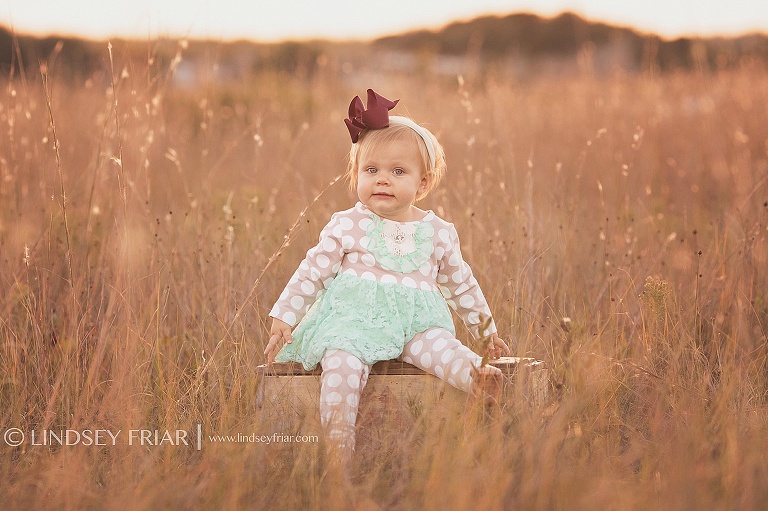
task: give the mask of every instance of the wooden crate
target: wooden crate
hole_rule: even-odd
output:
[[[377,362],[372,368],[367,384],[361,397],[358,426],[370,423],[389,425],[401,430],[407,430],[416,419],[436,407],[460,410],[466,401],[467,394],[412,365],[398,360]],[[271,430],[285,434],[318,435],[321,431],[319,417],[320,367],[308,372],[298,363],[274,363],[268,366],[262,365],[257,367],[258,380],[257,405],[261,412],[262,424],[268,424]],[[547,398],[549,391],[548,371],[543,362],[531,358],[503,357],[488,363],[501,369],[504,374],[501,402],[501,406],[519,406],[524,403],[536,406],[543,404]]]

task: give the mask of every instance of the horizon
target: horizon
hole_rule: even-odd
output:
[[[768,34],[768,10],[760,8],[756,0],[738,0],[724,11],[719,3],[708,1],[696,2],[697,16],[692,16],[686,0],[675,2],[653,0],[643,9],[623,9],[621,13],[611,13],[611,3],[598,0],[569,1],[565,0],[486,0],[468,8],[457,0],[445,4],[445,9],[438,13],[421,4],[409,21],[404,24],[398,5],[405,5],[408,0],[391,0],[387,15],[366,16],[366,12],[353,9],[349,0],[328,1],[324,17],[296,17],[291,9],[311,5],[298,0],[283,0],[280,7],[273,3],[262,12],[257,9],[263,6],[242,5],[236,0],[231,0],[210,12],[208,0],[191,0],[184,3],[188,10],[174,9],[175,4],[181,5],[181,0],[169,0],[159,7],[153,0],[144,0],[144,4],[137,7],[127,2],[114,2],[108,6],[92,4],[91,16],[69,17],[83,9],[63,6],[51,0],[40,0],[33,12],[16,0],[9,0],[8,12],[0,12],[0,25],[17,34],[39,38],[56,37],[91,40],[124,39],[128,40],[169,39],[212,40],[224,42],[244,41],[262,43],[324,41],[335,42],[362,42],[421,30],[438,31],[450,25],[489,16],[502,17],[517,14],[533,14],[545,19],[553,19],[565,13],[572,13],[591,23],[602,23],[658,36],[663,39],[733,37],[754,34]],[[74,0],[82,6],[91,4],[90,0]],[[656,24],[647,21],[649,15],[658,20]],[[40,11],[48,13],[48,17],[39,17]],[[510,7],[501,11],[503,5]]]

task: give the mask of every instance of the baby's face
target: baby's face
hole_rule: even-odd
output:
[[[414,204],[417,195],[426,190],[428,181],[423,168],[424,163],[418,146],[412,137],[403,136],[380,144],[373,150],[361,155],[357,171],[357,191],[359,200],[369,209],[381,217],[397,221],[416,221]]]

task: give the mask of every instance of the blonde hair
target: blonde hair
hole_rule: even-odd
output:
[[[357,186],[357,179],[359,162],[364,155],[374,151],[384,143],[403,137],[413,140],[418,146],[423,161],[422,172],[427,178],[427,186],[425,190],[416,196],[416,201],[424,198],[431,190],[435,188],[445,173],[447,165],[446,164],[444,151],[437,139],[430,131],[422,127],[423,132],[430,137],[435,153],[435,162],[433,167],[426,144],[421,135],[406,125],[392,122],[388,127],[381,129],[367,130],[361,133],[357,143],[353,144],[350,150],[347,172],[347,177],[349,181],[350,189],[355,190]]]

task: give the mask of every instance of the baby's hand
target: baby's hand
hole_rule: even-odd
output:
[[[282,340],[289,344],[292,342],[291,331],[290,325],[274,317],[270,331],[270,336],[269,341],[265,349],[264,353],[267,357],[267,363],[270,364],[273,362],[276,355],[282,346]]]
[[[486,352],[490,359],[496,359],[500,358],[503,354],[507,356],[511,355],[510,349],[502,339],[495,333],[490,335],[486,348]]]

